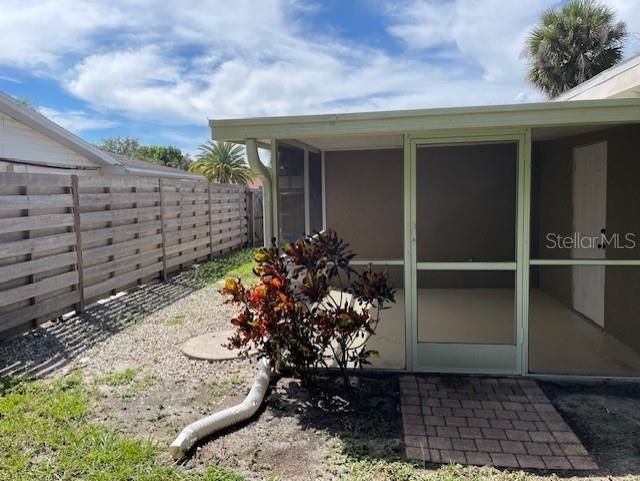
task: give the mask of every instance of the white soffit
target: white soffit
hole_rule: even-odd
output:
[[[344,135],[336,136],[316,137],[300,138],[299,140],[304,143],[315,147],[321,150],[360,150],[390,148],[401,148],[403,145],[403,136],[397,134],[389,135]]]

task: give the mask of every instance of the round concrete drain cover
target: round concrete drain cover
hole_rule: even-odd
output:
[[[190,358],[203,360],[218,361],[238,359],[239,354],[239,350],[230,350],[222,345],[228,344],[228,339],[233,334],[232,330],[204,334],[190,339],[183,344],[182,349],[183,353]],[[250,353],[253,355],[256,353]]]

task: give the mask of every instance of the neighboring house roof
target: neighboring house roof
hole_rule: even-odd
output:
[[[614,98],[640,98],[640,52],[626,60],[610,68],[556,97],[553,101],[584,100]]]
[[[117,154],[109,154],[118,162],[126,168],[130,172],[137,175],[150,175],[187,178],[200,179],[204,178],[201,175],[175,168],[167,166],[155,164],[151,162],[131,157]]]
[[[104,172],[114,174],[123,174],[177,177],[191,179],[202,179],[202,176],[171,167],[161,166],[148,162],[105,152],[62,127],[35,110],[17,101],[10,96],[0,91],[0,112],[12,118],[39,133],[51,139],[92,162]],[[38,164],[34,160],[14,159],[8,159],[28,163]],[[42,165],[46,165],[45,158]]]

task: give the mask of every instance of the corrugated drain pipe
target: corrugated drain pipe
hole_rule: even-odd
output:
[[[271,363],[265,359],[260,359],[257,375],[249,393],[242,403],[226,409],[197,421],[184,428],[169,448],[171,456],[176,460],[183,458],[197,441],[223,429],[248,419],[256,413],[262,403],[270,381],[271,371]]]

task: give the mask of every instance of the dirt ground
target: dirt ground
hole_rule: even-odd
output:
[[[232,312],[214,285],[194,290],[179,276],[166,283],[147,286],[94,307],[86,316],[43,326],[25,335],[0,343],[0,376],[17,373],[55,377],[78,371],[92,388],[95,419],[127,434],[156,441],[160,447],[167,446],[186,424],[244,399],[257,368],[254,361],[240,360],[217,363],[189,360],[180,351],[181,345],[192,336],[227,329]],[[216,462],[244,473],[248,479],[323,480],[341,479],[350,465],[344,460],[398,460],[403,452],[397,374],[371,374],[352,377],[353,389],[344,390],[335,376],[327,375],[319,379],[316,388],[304,388],[294,379],[283,377],[274,379],[265,402],[254,420],[204,440],[181,464],[187,472]],[[601,467],[597,478],[640,476],[640,386],[636,384],[577,384],[543,382],[542,387]],[[171,462],[167,450],[163,461]]]
[[[636,383],[618,382],[599,383],[589,382],[580,383],[540,382],[541,387],[602,469],[603,474],[614,476],[640,475],[640,385]]]

